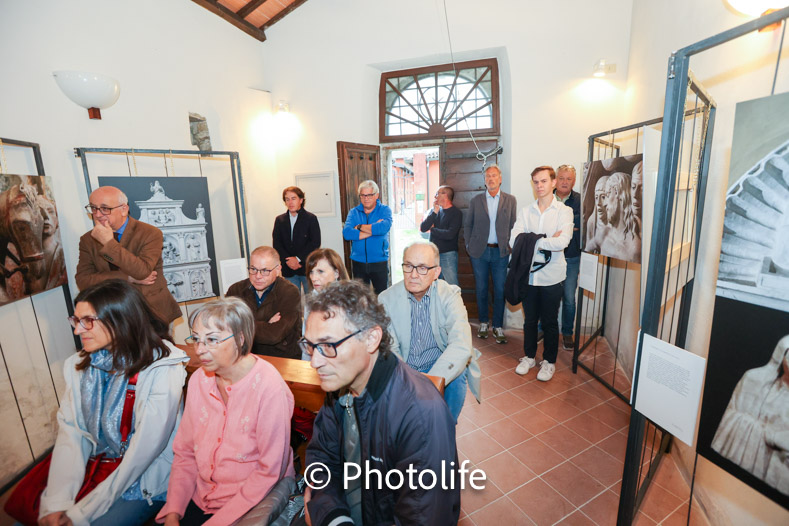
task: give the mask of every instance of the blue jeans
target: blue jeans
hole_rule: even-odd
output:
[[[164,505],[164,501],[154,501],[152,506],[145,500],[131,500],[129,501],[119,498],[107,511],[104,515],[91,522],[91,526],[140,526],[146,523],[155,516]]]
[[[308,290],[307,277],[304,275],[296,275],[294,276],[284,278],[286,279],[297,287],[301,289],[305,294]]]
[[[447,283],[459,286],[458,275],[458,252],[456,251],[440,253],[440,259],[441,273],[439,277],[447,282]]]
[[[487,247],[480,258],[470,257],[475,280],[476,294],[478,310],[478,316],[480,323],[489,323],[489,307],[488,276],[492,275],[493,285],[493,328],[499,328],[503,326],[504,311],[505,307],[504,287],[509,259],[509,256],[501,257],[498,247]]]
[[[457,422],[465,401],[467,385],[466,369],[465,371],[455,379],[445,386],[444,394],[444,398],[455,422]]]
[[[563,283],[563,293],[561,315],[561,333],[564,335],[572,336],[574,331],[576,307],[576,296],[578,279],[580,264],[580,256],[566,259],[567,265],[567,272],[565,281]]]

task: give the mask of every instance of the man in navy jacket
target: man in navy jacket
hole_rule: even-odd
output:
[[[562,347],[566,350],[572,350],[574,345],[573,336],[573,331],[575,323],[576,301],[576,295],[581,256],[580,239],[581,198],[579,193],[573,190],[576,179],[576,172],[573,165],[560,165],[556,173],[556,186],[554,194],[559,201],[573,210],[574,225],[572,238],[564,253],[567,264],[567,272],[563,287],[563,294],[561,316]]]
[[[307,284],[305,273],[305,263],[308,255],[321,246],[321,232],[317,217],[304,209],[305,194],[299,187],[291,186],[283,189],[283,199],[288,211],[276,217],[272,234],[273,246],[279,255],[281,263],[281,276],[306,292]]]
[[[389,233],[392,223],[392,213],[390,208],[380,202],[378,185],[372,179],[361,182],[358,189],[361,204],[350,210],[343,229],[343,238],[352,242],[351,256],[353,277],[372,284],[377,295],[388,287]]]

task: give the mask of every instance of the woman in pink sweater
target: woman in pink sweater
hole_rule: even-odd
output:
[[[209,525],[226,526],[235,522],[260,501],[281,478],[294,475],[292,451],[290,445],[290,424],[294,403],[291,392],[275,368],[267,362],[250,353],[255,330],[253,314],[244,302],[237,298],[225,298],[203,304],[190,315],[191,335],[186,342],[194,345],[202,366],[190,379],[184,414],[173,445],[174,459],[169,483],[166,503],[157,516],[157,522],[167,525]]]

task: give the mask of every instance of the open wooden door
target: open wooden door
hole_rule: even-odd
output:
[[[341,203],[341,221],[344,223],[350,209],[360,204],[357,192],[358,185],[364,180],[374,180],[381,188],[380,157],[380,146],[337,141],[339,183]],[[344,240],[344,256],[346,268],[349,274],[352,275],[352,267],[350,257],[350,242]]]
[[[484,174],[482,170],[483,162],[477,159],[478,150],[472,141],[443,143],[441,147],[441,184],[451,186],[455,193],[453,204],[462,210],[464,217],[467,213],[470,200],[476,195],[485,190],[484,179]],[[477,308],[475,290],[475,281],[469,257],[465,249],[465,243],[461,229],[458,270],[458,276],[464,302],[470,318],[477,318]],[[498,144],[497,140],[476,141],[479,149],[484,152],[492,151]],[[498,162],[498,154],[487,158],[486,167]],[[489,290],[493,290],[491,282]]]

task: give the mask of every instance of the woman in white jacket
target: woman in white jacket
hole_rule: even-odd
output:
[[[85,289],[76,298],[75,315],[69,318],[75,333],[81,339],[83,350],[65,361],[64,372],[67,389],[58,413],[59,429],[52,456],[47,487],[41,498],[39,520],[40,526],[91,525],[127,526],[143,524],[157,513],[164,503],[172,459],[172,443],[181,414],[181,400],[188,356],[168,341],[167,328],[153,316],[139,292],[125,281],[109,280]],[[115,459],[117,467],[87,495],[75,502],[82,485],[89,459],[99,455],[106,459]],[[129,382],[137,375],[131,432],[124,443],[120,430],[123,410]]]

